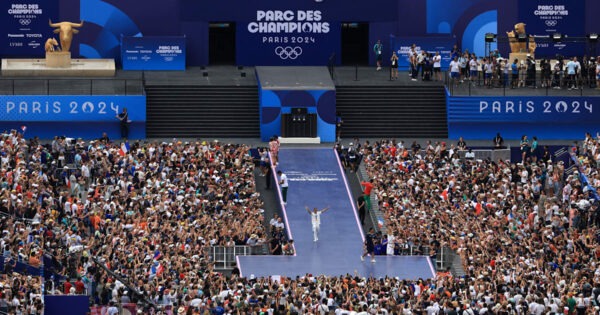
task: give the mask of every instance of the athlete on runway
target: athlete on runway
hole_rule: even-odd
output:
[[[316,209],[315,207],[311,213],[310,209],[306,206],[305,207],[307,211],[311,216],[311,220],[313,233],[314,237],[314,242],[318,241],[318,234],[320,226],[320,215],[330,209],[330,207],[327,207],[321,210]]]

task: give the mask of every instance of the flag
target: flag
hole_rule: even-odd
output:
[[[508,222],[512,221],[514,217],[511,211],[507,216],[507,220]]]
[[[440,197],[443,200],[448,200],[448,188],[446,189],[444,189],[441,194]]]
[[[382,218],[378,218],[378,226],[381,230],[382,226],[383,228],[384,222]]]
[[[24,124],[22,127],[21,125],[21,130],[22,130],[24,134],[27,128]]]
[[[68,188],[71,188],[71,184],[68,176],[65,176],[65,183]]]
[[[480,215],[482,211],[482,204],[478,202],[477,202],[475,206],[475,213],[476,215]]]
[[[161,258],[162,256],[162,255],[159,250],[156,250],[154,254],[153,260],[157,260]]]
[[[156,261],[155,260],[150,268],[149,274],[150,276],[154,276],[156,275],[158,270],[159,265],[160,264]]]
[[[159,266],[158,266],[156,271],[156,275],[161,275],[163,273],[165,268],[164,268],[163,264],[159,264]]]
[[[122,143],[120,148],[119,153],[121,156],[125,156],[129,151],[130,150],[129,143],[127,140],[125,143]]]

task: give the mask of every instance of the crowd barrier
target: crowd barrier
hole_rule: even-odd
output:
[[[33,94],[40,95],[133,95],[144,95],[144,83],[143,78],[137,79],[120,79],[116,78],[94,79],[77,78],[61,79],[55,78],[49,79],[32,78],[31,77],[16,79],[10,78],[0,78],[0,95],[29,95]]]
[[[579,179],[583,187],[587,187],[588,190],[592,195],[596,201],[600,201],[600,196],[597,191],[594,187],[589,181],[587,177],[584,173],[581,165],[576,155],[572,153],[570,156],[574,164],[574,166],[578,171],[579,169]]]
[[[542,76],[540,71],[536,72],[535,81],[536,87],[529,87],[525,78],[519,78],[519,81],[525,82],[526,86],[519,86],[518,83],[516,88],[511,88],[512,80],[512,74],[507,75],[509,79],[493,77],[488,84],[484,79],[484,72],[478,71],[477,76],[472,78],[470,77],[463,78],[463,82],[453,82],[448,71],[444,73],[444,82],[451,96],[474,96],[485,95],[489,96],[493,95],[498,96],[524,96],[528,95],[551,96],[563,96],[567,94],[571,96],[594,96],[598,95],[595,76],[589,77],[585,77],[577,76],[574,83],[576,89],[570,89],[569,80],[566,75],[560,75],[555,80],[552,75],[549,80]]]
[[[134,303],[118,303],[114,306],[118,308],[118,315],[133,315],[138,314],[137,311],[142,309],[142,313],[147,315],[156,314],[160,311],[165,315],[172,315],[176,313],[172,305],[157,305],[156,308],[145,308],[138,305]],[[90,315],[107,315],[109,306],[105,305],[103,306],[99,306],[95,305],[90,307]]]
[[[239,256],[258,255],[262,255],[268,252],[268,248],[265,247],[268,245],[257,245],[255,246],[213,246],[209,247],[210,257],[216,269],[231,270],[236,263],[236,257]]]

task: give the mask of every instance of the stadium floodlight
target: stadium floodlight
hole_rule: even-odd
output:
[[[496,34],[492,33],[486,33],[485,36],[485,42],[492,43],[490,42],[494,42],[497,36]]]
[[[558,42],[562,41],[563,35],[560,33],[554,33],[552,36],[552,38],[554,42]]]
[[[596,33],[591,33],[587,35],[588,40],[591,42],[597,42],[598,40],[598,34]]]

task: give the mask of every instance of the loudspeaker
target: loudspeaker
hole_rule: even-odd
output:
[[[208,77],[208,72],[207,71],[203,71],[203,77]]]
[[[246,72],[241,72],[241,77],[244,77],[242,78],[246,77]]]

